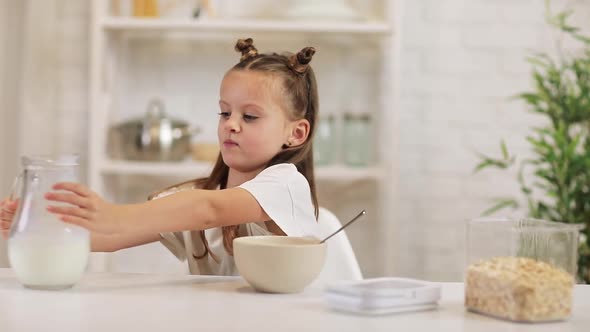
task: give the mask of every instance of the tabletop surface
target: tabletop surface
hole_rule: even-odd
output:
[[[10,269],[0,269],[0,331],[61,331],[229,331],[442,331],[536,331],[590,331],[590,286],[577,285],[574,292],[573,314],[567,321],[537,324],[514,323],[495,319],[466,311],[463,305],[463,283],[442,283],[442,298],[437,309],[423,312],[402,313],[379,316],[362,316],[333,311],[326,305],[322,288],[309,288],[299,294],[272,294],[256,293],[241,277],[100,273],[88,273],[74,288],[63,291],[42,291],[26,289],[21,286]]]

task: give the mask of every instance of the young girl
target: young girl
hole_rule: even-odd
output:
[[[142,204],[116,205],[105,201],[95,193],[80,184],[70,183],[57,183],[53,189],[63,191],[47,193],[46,200],[69,203],[73,206],[51,206],[47,208],[65,222],[89,229],[92,235],[92,250],[109,252],[160,240],[179,259],[188,261],[190,272],[196,274],[237,275],[233,259],[232,241],[235,237],[258,235],[319,236],[316,218],[318,209],[313,170],[312,140],[318,109],[317,85],[313,71],[309,64],[315,52],[314,48],[308,47],[295,54],[259,54],[249,38],[237,42],[235,49],[242,54],[239,62],[224,75],[220,90],[218,136],[221,152],[209,177],[185,182],[150,196],[150,200]],[[16,203],[4,200],[0,217],[4,230],[9,226]]]

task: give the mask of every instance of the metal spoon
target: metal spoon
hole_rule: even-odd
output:
[[[359,214],[345,224],[333,233],[325,238],[319,243],[323,243],[342,230],[351,224],[355,221],[362,216],[366,214],[366,210],[362,210]]]

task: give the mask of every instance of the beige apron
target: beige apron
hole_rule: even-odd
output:
[[[217,260],[210,254],[205,255],[206,249],[205,245],[200,235],[199,231],[186,231],[160,234],[160,242],[173,254],[181,261],[188,261],[190,274],[209,275],[238,275],[238,273],[232,256],[228,254],[223,245],[223,240],[221,228],[205,229],[205,234],[211,251]],[[266,227],[263,221],[259,223],[249,223],[240,225],[238,232],[238,236],[260,236],[273,235]],[[164,191],[151,195],[148,199],[158,199],[179,192],[186,190],[198,189],[193,181],[188,181],[166,189]]]

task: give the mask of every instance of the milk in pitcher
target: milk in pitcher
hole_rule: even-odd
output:
[[[86,268],[90,246],[89,239],[71,234],[68,239],[60,238],[51,238],[46,235],[30,234],[23,234],[11,238],[8,245],[8,253],[11,265],[17,277],[23,285],[29,288],[56,289],[70,288],[80,279]]]

